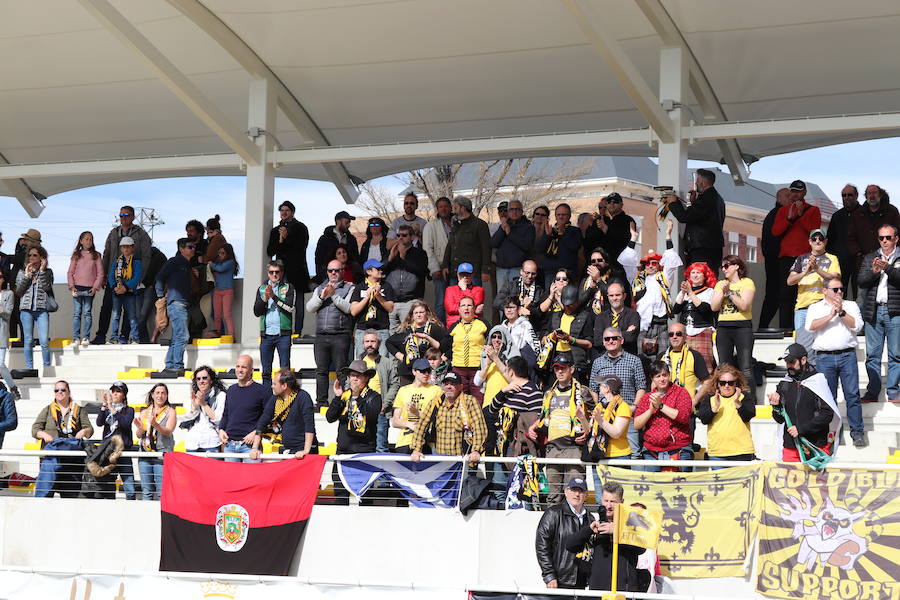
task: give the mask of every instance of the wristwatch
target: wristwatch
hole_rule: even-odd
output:
[[[838,314],[839,317],[842,318],[846,315],[846,311],[842,309]]]

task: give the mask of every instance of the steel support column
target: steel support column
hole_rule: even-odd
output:
[[[684,99],[688,83],[688,72],[683,47],[662,47],[660,54],[660,102],[672,101],[675,108],[669,111],[675,140],[670,143],[660,142],[658,146],[658,186],[671,186],[680,197],[686,197],[690,181],[687,167],[688,145],[682,134],[682,130],[687,123],[686,109],[677,107]],[[665,226],[661,224],[656,242],[660,254],[665,248]],[[676,249],[679,249],[680,236],[676,235],[680,228],[673,231],[673,239]],[[651,242],[644,237],[644,248]]]
[[[256,290],[265,277],[266,248],[268,233],[272,226],[274,197],[274,169],[268,155],[272,148],[270,136],[260,135],[255,141],[260,157],[259,165],[247,165],[244,239],[243,276],[243,290],[241,302],[241,326],[240,343],[255,347],[259,333],[259,318],[252,315]],[[249,85],[248,128],[256,127],[275,132],[276,120],[276,99],[269,79],[253,79]]]

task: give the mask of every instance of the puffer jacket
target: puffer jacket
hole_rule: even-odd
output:
[[[353,318],[350,314],[350,296],[355,286],[342,280],[337,283],[333,295],[323,300],[321,296],[322,290],[326,284],[321,284],[315,289],[306,305],[306,311],[316,314],[316,334],[349,334],[353,327]]]
[[[33,293],[32,282],[32,277],[26,274],[24,269],[19,272],[16,279],[16,295],[19,296],[19,306],[20,310],[47,310],[47,298],[52,289],[53,280],[53,274],[52,269],[48,268],[43,271],[38,271],[36,293]],[[36,298],[31,297],[36,294]]]
[[[870,323],[874,321],[876,313],[876,297],[881,275],[873,272],[872,264],[876,256],[880,256],[880,249],[863,257],[860,267],[858,278],[859,291],[861,296],[861,302],[859,302],[863,320]],[[888,279],[887,284],[887,305],[889,316],[894,317],[900,315],[900,252],[895,251],[890,267],[886,270]]]
[[[565,540],[570,536],[577,533],[583,525],[589,524],[595,517],[588,511],[580,518],[575,515],[565,500],[560,503],[547,509],[542,516],[536,529],[535,548],[538,563],[541,570],[542,578],[545,583],[555,579],[560,587],[574,587],[578,578],[578,570],[575,553],[568,551],[565,546]]]

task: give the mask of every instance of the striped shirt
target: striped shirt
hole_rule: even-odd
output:
[[[623,350],[620,355],[614,358],[605,353],[596,358],[592,364],[589,385],[591,391],[598,392],[600,380],[610,375],[616,375],[622,382],[621,396],[627,404],[634,406],[637,390],[647,390],[646,379],[642,363],[638,357]]]
[[[543,393],[533,382],[529,381],[523,385],[521,390],[517,392],[512,392],[508,394],[502,391],[498,392],[491,401],[491,409],[495,412],[500,411],[504,406],[509,408],[518,413],[539,413],[542,407]]]

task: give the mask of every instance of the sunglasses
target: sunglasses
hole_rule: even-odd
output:
[[[534,213],[534,216],[537,217],[545,217],[545,218],[549,217],[549,213]]]
[[[825,238],[823,236],[817,235],[810,238],[810,240],[814,242],[824,242],[825,240]]]
[[[725,380],[719,379],[717,382],[719,386],[735,386],[736,384],[736,380]]]
[[[569,280],[568,277],[557,277],[556,276],[555,281],[567,281]]]
[[[281,271],[279,270],[268,270],[268,274],[273,274],[277,275],[281,273]]]
[[[651,260],[646,264],[650,265],[654,265],[659,266],[660,262],[657,260]]]
[[[504,307],[504,310],[517,310],[519,307],[516,305],[509,305]]]
[[[604,336],[603,339],[604,342],[608,342],[613,341],[620,339],[621,339],[621,336]]]
[[[407,238],[411,236],[407,233],[399,233],[397,237],[400,238]]]
[[[883,241],[892,240],[894,236],[890,235],[885,236],[879,235],[878,237],[879,241]]]
[[[610,204],[619,204],[623,203],[623,200],[621,199],[610,199],[606,201]]]
[[[682,337],[686,334],[685,333],[680,331],[676,331],[672,332],[669,332],[668,335],[670,338],[675,337]]]
[[[591,260],[591,264],[605,264],[606,262],[604,259],[600,258],[598,259],[593,259]]]
[[[202,375],[204,376],[196,376],[194,380],[201,381],[209,380],[211,378],[207,375]]]
[[[503,336],[500,334],[494,334],[496,335],[492,335],[490,339],[492,340],[497,339],[503,339]]]
[[[834,292],[835,293],[844,293],[844,289],[846,289],[842,286],[837,286],[839,287],[835,287],[825,288],[827,289]]]
[[[54,391],[56,393],[63,393],[68,392],[68,389],[64,388],[55,388]]]
[[[184,248],[194,250],[192,249],[196,249],[196,245],[192,244],[188,244],[184,246]]]
[[[368,226],[371,227],[381,227],[381,224],[376,222],[372,223],[369,223]]]
[[[343,270],[339,268],[334,268],[332,269],[327,269],[327,272],[330,273],[339,273]],[[270,273],[274,273],[272,272],[270,271]]]
[[[132,216],[131,213],[121,213],[120,212],[119,217],[127,217]]]
[[[731,266],[733,266],[732,263],[724,263],[721,265],[721,269],[725,270],[726,269]]]

